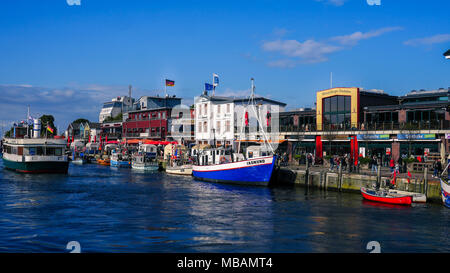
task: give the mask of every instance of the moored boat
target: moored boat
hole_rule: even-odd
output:
[[[21,139],[13,138],[5,138],[3,145],[3,159],[4,167],[8,169],[23,173],[67,173],[69,164],[68,157],[64,152],[67,143],[62,139],[36,138],[25,138]]]
[[[110,159],[108,158],[104,159],[98,159],[97,162],[99,165],[106,166],[110,166]]]
[[[71,164],[82,165],[87,163],[87,161],[85,159],[81,158],[77,158],[77,159],[70,161],[73,163]]]
[[[366,199],[371,201],[391,204],[400,205],[411,205],[412,201],[412,196],[399,194],[390,193],[387,191],[383,191],[379,190],[369,189],[362,187],[361,190],[362,196]]]
[[[131,165],[132,169],[144,171],[158,171],[159,169],[159,165],[157,161],[153,158],[149,157],[146,155],[142,153],[137,153],[132,155],[132,161]]]
[[[183,165],[179,166],[167,166],[166,169],[166,173],[170,174],[179,175],[192,175],[193,171],[193,166],[191,165]]]
[[[111,155],[110,164],[111,167],[125,168],[129,168],[131,167],[131,163],[127,155],[124,155],[119,153],[115,151],[113,151]]]
[[[394,189],[390,189],[389,192],[391,194],[403,195],[412,197],[412,202],[415,203],[426,203],[427,199],[426,195],[421,193],[410,192],[406,191],[402,191]]]
[[[144,145],[140,145],[138,151],[132,155],[132,159],[131,164],[132,169],[143,171],[158,171],[159,169],[159,165],[157,160],[156,159],[156,154],[157,148],[155,145],[151,144],[142,144]]]
[[[445,206],[448,208],[450,208],[450,185],[445,182],[444,180],[440,179],[441,191],[441,195],[444,206]]]
[[[229,145],[227,149],[221,147],[217,148],[203,149],[193,153],[196,157],[196,164],[193,165],[193,176],[198,180],[211,182],[263,186],[268,186],[275,166],[277,157],[271,144],[274,139],[269,140],[269,136],[265,132],[264,126],[265,122],[261,120],[262,115],[259,106],[256,110],[254,78],[252,78],[251,94],[249,98],[249,102],[242,112],[242,123],[237,151],[233,152],[231,148],[234,145]],[[250,123],[249,113],[246,108],[251,108],[253,115],[254,125],[256,125],[256,130],[259,134],[252,136],[255,138],[250,137],[248,133],[244,131],[244,127],[249,129]],[[255,143],[259,143],[264,142],[262,146],[256,145],[250,146],[241,153],[240,144],[245,141]],[[266,118],[268,127],[270,118]],[[215,140],[213,146],[217,145]]]

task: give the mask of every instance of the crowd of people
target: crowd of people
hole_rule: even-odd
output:
[[[371,173],[377,173],[380,167],[388,167],[391,174],[407,173],[407,158],[406,154],[402,154],[396,161],[393,157],[388,156],[384,157],[379,157],[375,155],[371,156],[368,166]],[[351,172],[355,171],[357,167],[354,163],[353,158],[348,154],[341,155],[334,155],[329,158],[329,171],[339,170],[339,167],[341,167],[343,171]],[[310,166],[314,166],[318,164],[314,154],[310,153],[307,153],[301,156],[305,159],[301,160],[299,158],[299,164],[307,164]],[[436,159],[433,163],[433,173],[432,177],[437,178],[439,174],[443,172],[442,164],[440,160]],[[287,166],[289,161],[287,153],[283,153],[280,158],[282,165]],[[424,162],[426,158],[420,158],[419,162]]]

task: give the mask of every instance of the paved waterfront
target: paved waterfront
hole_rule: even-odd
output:
[[[69,175],[24,175],[5,170],[0,162],[0,252],[66,252],[65,247],[68,241],[80,241],[82,252],[366,252],[366,243],[375,240],[381,242],[382,252],[450,252],[450,241],[448,235],[450,219],[450,210],[438,204],[416,204],[412,207],[394,207],[363,202],[359,194],[313,191],[305,192],[306,188],[294,187],[266,188],[225,185],[198,182],[189,177],[173,177],[163,173],[151,174],[137,173],[131,170],[119,170],[96,165],[70,166]]]

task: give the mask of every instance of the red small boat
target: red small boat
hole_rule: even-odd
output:
[[[410,196],[405,195],[393,194],[388,192],[378,191],[371,189],[367,189],[363,187],[361,189],[362,196],[366,199],[371,201],[384,203],[400,205],[411,205],[412,201],[412,197]]]

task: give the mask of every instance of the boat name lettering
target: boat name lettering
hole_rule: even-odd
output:
[[[254,160],[252,161],[248,161],[247,164],[248,165],[260,164],[265,163],[265,160]]]

